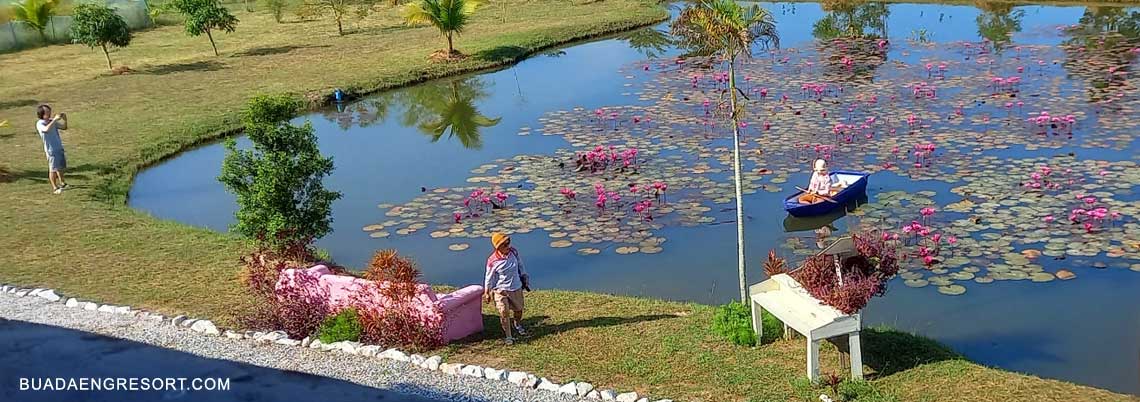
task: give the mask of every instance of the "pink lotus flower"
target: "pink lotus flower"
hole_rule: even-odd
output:
[[[925,207],[920,210],[920,214],[925,217],[928,217],[933,215],[936,211],[934,208],[930,207]]]
[[[1055,219],[1053,215],[1048,215],[1044,217],[1043,220],[1046,223],[1050,223],[1054,222]]]
[[[461,221],[462,215],[459,213],[454,213],[453,215],[455,224],[456,223],[460,223]]]
[[[923,257],[923,261],[925,265],[930,266],[934,263],[934,257],[930,255],[927,255]]]
[[[950,245],[952,245],[956,244],[958,240],[957,238],[953,236],[949,236],[947,239],[947,243]]]

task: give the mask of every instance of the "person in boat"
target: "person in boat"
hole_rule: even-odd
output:
[[[830,174],[827,169],[826,161],[822,159],[815,160],[814,169],[807,191],[799,197],[799,202],[805,204],[811,204],[822,201],[833,196],[846,185],[842,183],[833,183]]]

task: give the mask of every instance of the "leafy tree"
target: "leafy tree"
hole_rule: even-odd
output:
[[[405,5],[402,11],[407,25],[414,25],[429,24],[435,27],[447,38],[447,56],[456,55],[453,44],[453,36],[461,33],[469,21],[471,16],[480,4],[479,0],[419,0]]]
[[[49,43],[45,32],[59,5],[55,0],[25,0],[20,3],[16,3],[12,5],[12,19],[15,21],[23,22],[38,33],[44,43]]]
[[[233,138],[226,142],[227,153],[218,180],[237,197],[238,209],[233,231],[251,238],[260,238],[276,247],[300,240],[322,237],[331,230],[331,204],[341,197],[340,193],[324,189],[323,178],[334,170],[333,160],[320,155],[314,131],[310,122],[298,127],[287,123],[290,116],[298,110],[300,103],[287,95],[257,96],[251,100],[243,118],[245,130],[253,144],[253,149],[239,151]]]
[[[85,44],[91,48],[100,47],[103,51],[107,60],[108,69],[113,68],[107,47],[108,44],[117,47],[126,47],[130,42],[132,37],[126,21],[109,7],[99,4],[85,3],[77,6],[75,10],[73,23],[70,29],[70,35],[73,42]]]
[[[281,23],[284,12],[288,5],[287,0],[262,0],[263,5],[272,13],[274,17],[276,22]]]
[[[355,14],[360,18],[366,17],[372,8],[373,2],[370,0],[310,0],[304,3],[304,8],[308,10],[309,14],[322,15],[326,13],[332,13],[334,19],[337,25],[339,35],[344,35],[343,28],[343,20],[352,12],[355,5]]]
[[[184,16],[185,31],[191,36],[198,36],[205,33],[209,39],[216,56],[219,55],[215,42],[212,36],[212,31],[219,30],[226,32],[233,32],[238,19],[234,16],[217,0],[172,0],[164,6]]]
[[[758,41],[766,45],[779,46],[779,38],[773,17],[767,10],[755,5],[746,8],[731,0],[701,0],[685,7],[669,28],[681,47],[689,51],[688,56],[713,56],[723,58],[727,63],[729,80],[730,114],[733,131],[733,162],[737,219],[738,265],[741,299],[743,303],[747,303],[747,287],[745,275],[744,222],[740,155],[739,121],[742,110],[737,101],[738,93],[735,77],[735,63],[739,57],[751,57],[751,46]]]

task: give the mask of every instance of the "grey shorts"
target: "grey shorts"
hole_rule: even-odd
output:
[[[66,170],[67,166],[66,156],[61,150],[56,152],[48,153],[47,155],[47,159],[49,166],[49,171],[53,172]]]

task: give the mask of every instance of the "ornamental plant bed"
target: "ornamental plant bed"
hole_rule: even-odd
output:
[[[835,308],[845,314],[855,314],[867,305],[871,298],[885,294],[888,282],[899,270],[896,241],[887,239],[877,230],[855,232],[851,237],[853,250],[836,254],[825,252],[810,257],[798,268],[787,273],[811,295],[822,303]],[[770,276],[781,272],[783,263],[771,253],[765,267],[776,266],[780,269],[771,269]]]

